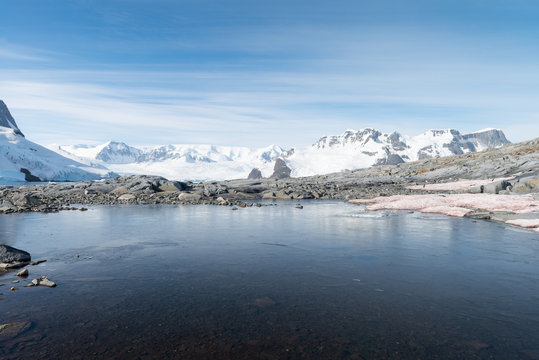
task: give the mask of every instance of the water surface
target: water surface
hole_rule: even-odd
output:
[[[31,277],[14,286],[11,281],[17,279],[14,272],[0,274],[0,323],[28,322],[29,328],[16,335],[0,336],[0,358],[5,359],[43,358],[60,359],[118,358],[217,358],[221,359],[346,358],[532,359],[539,359],[539,242],[536,234],[490,222],[405,212],[365,213],[361,207],[340,202],[303,201],[304,209],[296,209],[294,203],[232,211],[230,207],[202,206],[94,206],[86,212],[32,213],[0,216],[0,242],[29,251],[35,259],[47,259],[46,263],[28,268]],[[57,288],[21,287],[38,275],[46,275],[58,284]],[[11,286],[19,287],[18,291],[8,291]]]

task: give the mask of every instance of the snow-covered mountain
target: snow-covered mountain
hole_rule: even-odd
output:
[[[61,181],[90,180],[98,179],[114,175],[106,168],[98,164],[90,165],[84,164],[62,156],[57,153],[26,139],[18,127],[4,102],[0,100],[0,183],[25,181],[26,180],[36,181],[40,180]]]
[[[458,131],[453,129],[441,130],[430,130],[422,134],[411,137],[402,135],[396,132],[388,134],[369,128],[357,131],[349,129],[340,135],[322,137],[310,147],[301,149],[292,149],[283,155],[292,170],[292,176],[306,176],[340,171],[344,169],[353,169],[385,164],[395,164],[429,158],[447,156],[479,151],[489,148],[502,146],[509,143],[502,131],[497,129],[487,129],[469,134],[462,134]]]
[[[374,129],[364,129],[359,131],[349,130],[340,135],[323,137],[308,148],[296,148],[286,151],[274,145],[265,148],[251,149],[244,147],[201,145],[171,145],[147,147],[135,147],[119,142],[108,142],[99,146],[77,145],[73,146],[57,145],[49,146],[52,150],[90,166],[102,165],[115,172],[122,174],[144,174],[159,175],[176,180],[219,180],[237,178],[246,178],[253,168],[260,169],[263,176],[268,177],[272,174],[274,164],[277,158],[282,158],[292,170],[292,176],[304,176],[336,172],[346,169],[352,169],[384,164],[394,164],[426,158],[452,155],[478,151],[492,147],[496,147],[509,143],[501,130],[489,129],[469,134],[462,134],[456,130],[430,130],[420,135],[412,137],[404,136],[396,132],[386,134]]]
[[[202,145],[174,145],[133,147],[121,142],[111,141],[98,146],[78,145],[49,145],[50,149],[74,160],[88,164],[98,164],[120,174],[140,174],[157,175],[176,180],[195,180],[199,181],[212,180],[220,180],[246,177],[253,168],[259,168],[263,174],[268,176],[272,173],[275,160],[285,151],[281,148],[273,145],[264,148],[252,149],[246,147]]]

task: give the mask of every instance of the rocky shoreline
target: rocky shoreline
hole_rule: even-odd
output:
[[[428,159],[395,165],[384,165],[330,174],[300,178],[281,178],[247,179],[200,183],[171,181],[157,176],[128,176],[99,181],[91,181],[15,186],[0,186],[0,214],[24,212],[55,212],[63,210],[85,210],[84,205],[151,204],[206,204],[226,206],[261,206],[273,200],[336,199],[344,200],[361,199],[398,195],[453,193],[531,194],[536,200],[539,196],[539,138],[529,141],[505,146],[480,152],[441,158]],[[443,190],[433,190],[432,184],[451,182],[464,179],[473,180],[483,179],[482,184],[465,189]]]

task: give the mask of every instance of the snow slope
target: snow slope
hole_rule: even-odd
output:
[[[68,158],[64,157],[57,153],[26,139],[18,127],[15,121],[4,102],[0,100],[0,183],[15,182],[24,182],[26,177],[22,170],[45,181],[71,181],[100,179],[106,177],[114,176],[106,167],[96,163],[90,163],[84,164]]]
[[[159,175],[169,179],[198,181],[221,180],[246,177],[254,167],[259,168],[266,177],[272,174],[274,161],[285,151],[281,148],[273,145],[264,148],[252,149],[246,147],[178,144],[177,145],[151,146],[136,148],[123,143],[111,141],[98,146],[76,145],[67,146],[63,145],[51,145],[49,148],[74,160],[88,164],[99,164],[121,175],[136,174]]]
[[[509,143],[501,130],[493,129],[488,129],[470,134],[463,135],[458,131],[453,129],[441,130],[430,130],[414,137],[404,136],[396,132],[386,134],[374,129],[367,128],[358,131],[348,130],[340,135],[322,137],[310,147],[290,150],[284,156],[294,176],[304,176],[336,172],[347,169],[353,169],[385,164],[395,164],[427,158],[455,155],[479,151],[493,147],[498,147]]]
[[[21,169],[26,169],[33,175],[38,177],[44,181],[65,181],[94,180],[112,176],[109,170],[102,166],[98,165],[86,165],[64,157],[57,153],[35,143],[31,142],[11,128],[4,127],[0,127],[0,183],[5,182],[12,182],[25,181],[25,174],[21,172]]]

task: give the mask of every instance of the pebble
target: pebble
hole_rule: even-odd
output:
[[[28,276],[29,272],[28,273],[28,269],[24,268],[26,269],[24,269],[17,273],[17,276],[23,277]]]
[[[34,261],[30,264],[33,265],[38,265],[38,264],[46,262],[48,260],[38,260]]]

